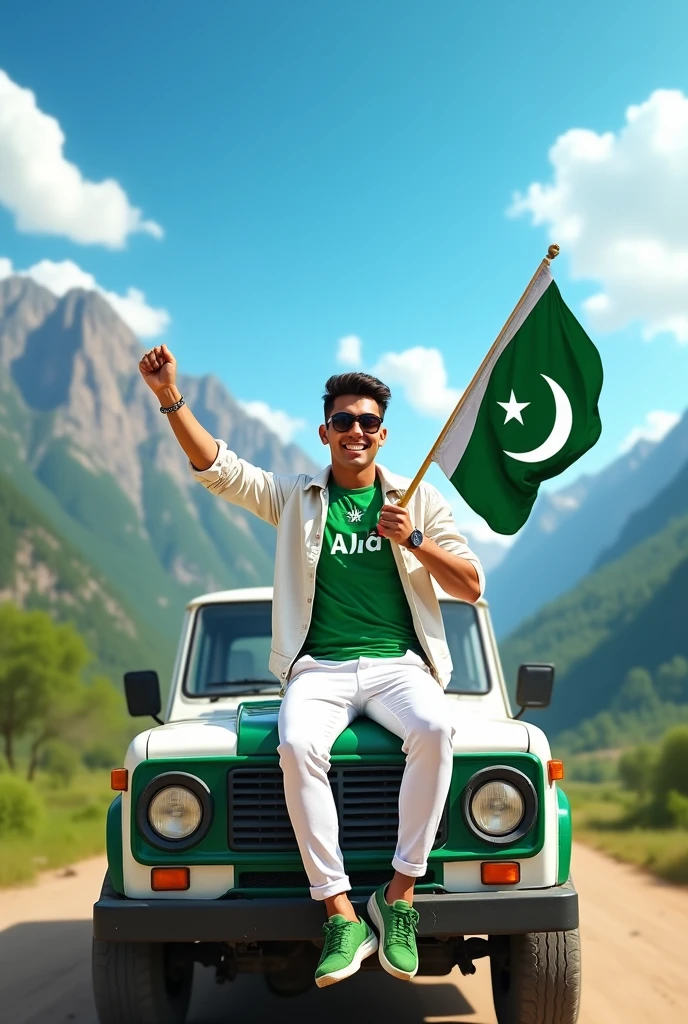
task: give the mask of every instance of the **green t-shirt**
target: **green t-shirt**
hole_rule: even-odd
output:
[[[311,625],[301,653],[328,660],[349,660],[361,657],[401,657],[410,649],[422,655],[422,649],[414,629],[411,612],[401,582],[389,540],[370,533],[377,523],[383,499],[380,481],[371,486],[352,490],[341,489],[331,482],[329,486],[329,505],[322,549],[318,565]]]

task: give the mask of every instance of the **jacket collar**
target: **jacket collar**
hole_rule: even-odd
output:
[[[382,484],[385,495],[390,494],[400,494],[405,492],[408,487],[410,482],[409,478],[400,476],[391,472],[381,465],[376,463],[376,470]],[[327,466],[317,475],[305,481],[304,486],[304,490],[314,487],[323,490],[327,487],[329,480],[331,470],[331,466]]]

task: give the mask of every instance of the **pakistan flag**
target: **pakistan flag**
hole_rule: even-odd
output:
[[[464,499],[498,534],[515,534],[526,522],[542,482],[561,473],[595,444],[602,430],[597,406],[603,379],[602,363],[596,348],[563,300],[546,263],[529,287],[522,303],[459,406],[446,434],[432,456]]]

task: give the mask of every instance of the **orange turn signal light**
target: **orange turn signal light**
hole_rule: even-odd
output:
[[[486,862],[481,864],[481,880],[483,884],[488,885],[505,884],[509,885],[518,883],[520,880],[520,865],[516,862]]]
[[[548,760],[548,774],[549,782],[551,783],[556,780],[560,780],[564,778],[564,766],[562,760]]]
[[[113,769],[111,772],[111,789],[117,791],[128,791],[128,770],[123,768],[119,769]]]
[[[188,890],[190,887],[190,871],[188,867],[173,867],[169,868],[153,868],[151,871],[151,887],[153,891],[175,891]]]

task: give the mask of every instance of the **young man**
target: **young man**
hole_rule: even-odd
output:
[[[451,676],[452,666],[433,580],[449,595],[474,603],[485,589],[480,563],[457,530],[447,504],[433,487],[423,482],[404,510],[397,503],[410,483],[375,463],[388,434],[383,422],[391,391],[376,378],[357,372],[329,378],[324,397],[324,423],[319,428],[320,440],[328,447],[331,464],[317,476],[277,476],[244,462],[198,423],[175,386],[176,362],[165,345],[150,350],[140,362],[140,372],[159,400],[195,476],[210,491],[245,508],[277,527],[271,667],[282,683],[283,697],[279,716],[280,756],[287,806],[314,899],[324,902],[327,914],[323,953],[315,975],[319,988],[340,981],[357,971],[363,959],[378,949],[378,939],[367,923],[359,919],[347,894],[350,888],[339,845],[337,812],[327,776],[332,743],[357,715],[364,714],[402,738],[406,762],[399,798],[399,831],[391,881],[372,895],[367,907],[380,935],[379,956],[383,968],[396,977],[409,981],[419,969],[414,931],[419,916],[412,905],[415,880],[424,875],[450,785],[453,729],[448,720],[443,689]]]

